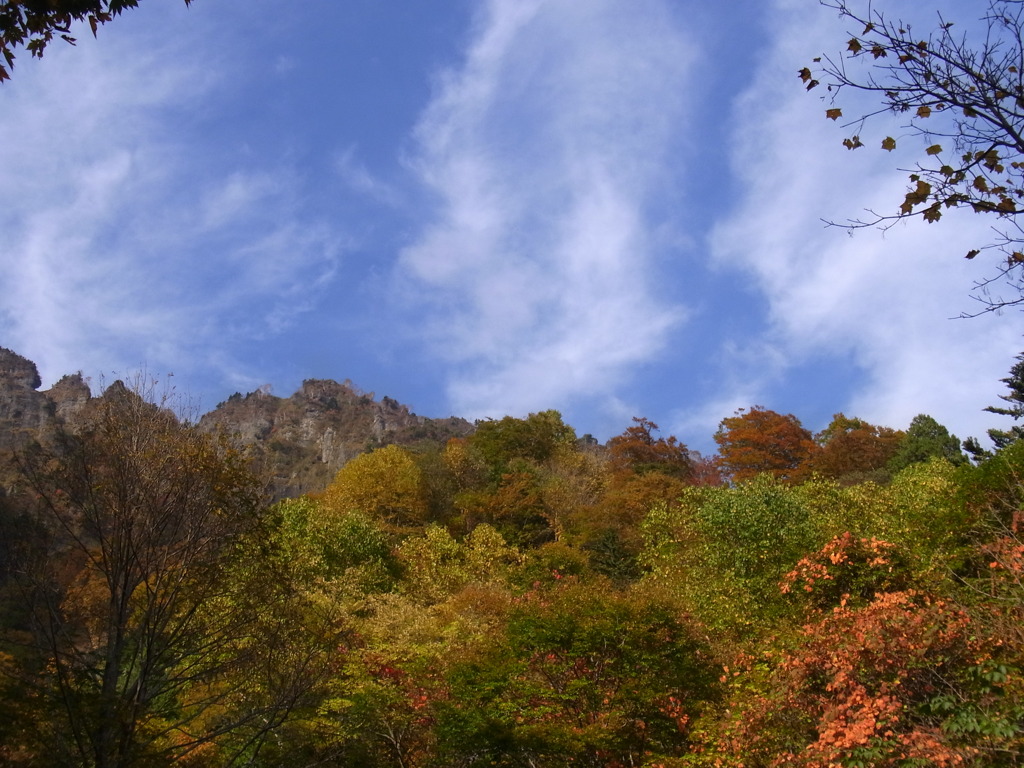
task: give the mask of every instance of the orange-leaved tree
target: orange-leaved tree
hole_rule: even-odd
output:
[[[810,434],[793,414],[783,415],[761,406],[754,406],[748,410],[739,409],[734,416],[723,419],[714,438],[719,447],[719,463],[724,472],[735,482],[750,480],[759,474],[766,473],[784,481],[797,482],[807,474],[809,460],[820,450]]]
[[[693,462],[686,445],[677,440],[676,436],[664,437],[654,437],[659,429],[658,425],[646,418],[633,417],[634,426],[627,428],[623,434],[611,438],[607,445],[611,464],[614,472],[633,472],[637,474],[645,474],[649,472],[659,472],[687,480],[693,473]]]
[[[769,651],[760,660],[739,658],[739,669],[733,672],[733,702],[716,747],[738,763],[819,768],[835,765],[865,765],[896,768],[915,766],[1008,766],[1020,764],[1020,684],[1010,637],[990,634],[986,619],[963,599],[951,600],[935,593],[938,583],[915,570],[912,553],[899,545],[871,537],[860,538],[846,532],[800,560],[782,580],[781,591],[802,608],[806,622],[794,645],[792,637],[780,653]]]
[[[811,465],[814,471],[836,479],[845,485],[866,480],[885,480],[887,475],[886,468],[891,459],[895,456],[904,437],[903,432],[886,427],[876,426],[857,418],[849,418],[838,412],[826,429],[816,435],[816,439],[822,449],[814,457]]]

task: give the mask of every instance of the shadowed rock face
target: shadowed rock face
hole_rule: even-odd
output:
[[[435,419],[421,417],[388,396],[377,402],[373,394],[360,391],[349,381],[310,379],[290,398],[280,398],[261,390],[244,395],[236,394],[199,419],[198,428],[206,432],[223,434],[250,455],[257,469],[268,477],[269,491],[275,499],[323,489],[346,462],[366,450],[392,443],[409,446],[424,444],[442,445],[452,437],[464,436],[473,431],[473,425],[460,418]],[[91,396],[90,388],[80,373],[64,376],[50,390],[38,391],[41,383],[36,364],[12,351],[0,347],[0,452],[22,449],[34,439],[45,443],[59,426],[75,433],[82,425],[80,421]],[[126,389],[120,381],[107,388],[108,395]]]
[[[31,361],[6,348],[0,348],[0,450],[18,450],[33,440],[45,440],[47,433],[61,424],[73,430],[77,425],[77,419],[91,396],[90,390],[80,373],[65,376],[49,390],[38,391],[41,382],[36,365]]]
[[[54,413],[52,404],[44,394],[37,391],[41,383],[37,368],[34,363],[6,348],[0,348],[0,450],[14,450],[22,447],[52,422]]]
[[[309,379],[290,398],[280,398],[263,391],[234,395],[200,420],[200,429],[224,433],[245,448],[272,479],[272,493],[277,497],[293,496],[324,488],[347,461],[366,450],[392,443],[407,445],[427,443],[442,444],[452,437],[465,436],[474,429],[470,423],[460,418],[432,419],[419,416],[389,397],[376,401],[372,393],[363,393],[348,381],[341,383],[331,380]]]

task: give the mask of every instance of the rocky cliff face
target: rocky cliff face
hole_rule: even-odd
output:
[[[431,444],[441,445],[452,437],[468,435],[474,426],[461,418],[431,419],[415,415],[405,406],[386,396],[378,402],[372,393],[363,393],[349,382],[310,379],[290,398],[280,398],[263,391],[234,395],[201,418],[198,427],[206,432],[223,434],[250,454],[257,468],[269,478],[270,492],[276,499],[323,489],[346,462],[363,451],[391,443],[404,445]],[[20,450],[33,440],[46,441],[59,426],[75,431],[92,393],[80,374],[65,376],[49,390],[39,392],[40,380],[36,364],[8,349],[0,348],[0,451]],[[124,387],[119,381],[107,388]]]
[[[90,390],[80,374],[65,376],[49,390],[43,392],[37,391],[41,383],[36,364],[8,349],[0,347],[0,450],[7,451],[21,449],[31,440],[40,438],[59,424],[73,425],[76,417],[90,397]]]
[[[52,408],[43,394],[37,391],[41,383],[35,363],[5,348],[0,348],[0,450],[13,450],[21,448],[52,420]]]
[[[225,434],[244,447],[272,478],[274,496],[291,496],[324,488],[345,463],[359,453],[386,444],[444,443],[448,438],[467,435],[474,426],[460,418],[432,419],[413,414],[407,407],[388,397],[376,401],[372,393],[361,392],[349,382],[339,383],[332,380],[309,379],[291,398],[279,398],[262,391],[234,395],[200,420],[200,429]]]

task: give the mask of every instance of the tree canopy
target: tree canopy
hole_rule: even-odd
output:
[[[956,438],[929,416],[916,417],[906,435],[840,414],[814,439],[795,417],[755,406],[723,421],[717,438],[733,484],[712,484],[683,444],[641,418],[605,447],[580,440],[555,411],[482,423],[477,435],[412,450],[390,445],[352,457],[324,492],[267,506],[242,453],[118,385],[85,406],[74,425],[20,452],[8,485],[0,486],[0,764],[98,766],[223,765],[435,768],[439,766],[647,766],[707,768],[725,765],[1019,766],[1024,740],[1024,621],[1021,486],[1024,446],[1013,442],[972,466],[958,452]]]
[[[955,465],[963,464],[967,461],[960,447],[960,442],[956,436],[949,433],[948,429],[926,414],[920,414],[912,420],[906,433],[889,463],[890,471],[897,472],[912,464],[924,462],[937,457],[942,458]]]
[[[819,449],[810,432],[804,428],[797,417],[791,414],[784,415],[760,406],[754,406],[748,410],[740,409],[734,416],[723,419],[713,439],[719,444],[720,466],[736,482],[752,479],[763,472],[778,478],[793,481],[799,477],[801,468]]]
[[[871,479],[884,479],[886,466],[895,454],[904,436],[902,432],[885,427],[876,426],[857,418],[849,418],[840,413],[835,415],[829,426],[814,437],[822,449],[812,459],[812,467],[814,471],[836,479],[844,484]]]

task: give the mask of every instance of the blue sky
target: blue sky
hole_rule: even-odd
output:
[[[992,224],[975,216],[850,235],[820,222],[895,207],[904,195],[899,153],[842,149],[843,129],[823,119],[825,104],[801,88],[795,73],[823,51],[839,51],[848,37],[833,13],[808,0],[739,0],[724,6],[685,0],[476,0],[472,2],[201,0],[147,0],[93,36],[83,30],[76,48],[56,41],[41,61],[20,56],[11,81],[0,86],[0,343],[38,362],[45,386],[78,369],[98,383],[141,369],[172,380],[205,411],[233,393],[266,385],[286,397],[306,378],[350,379],[364,390],[394,397],[422,415],[479,418],[556,408],[578,430],[606,440],[643,415],[693,447],[709,452],[718,421],[754,403],[795,415],[816,432],[838,411],[901,429],[925,411],[965,438],[1000,422],[980,409],[994,403],[1022,342],[1019,312],[951,321],[976,305],[967,294],[987,266],[961,257]],[[958,19],[972,3],[939,2]],[[921,16],[919,5],[895,1],[888,6]],[[901,129],[881,123],[878,138]]]

